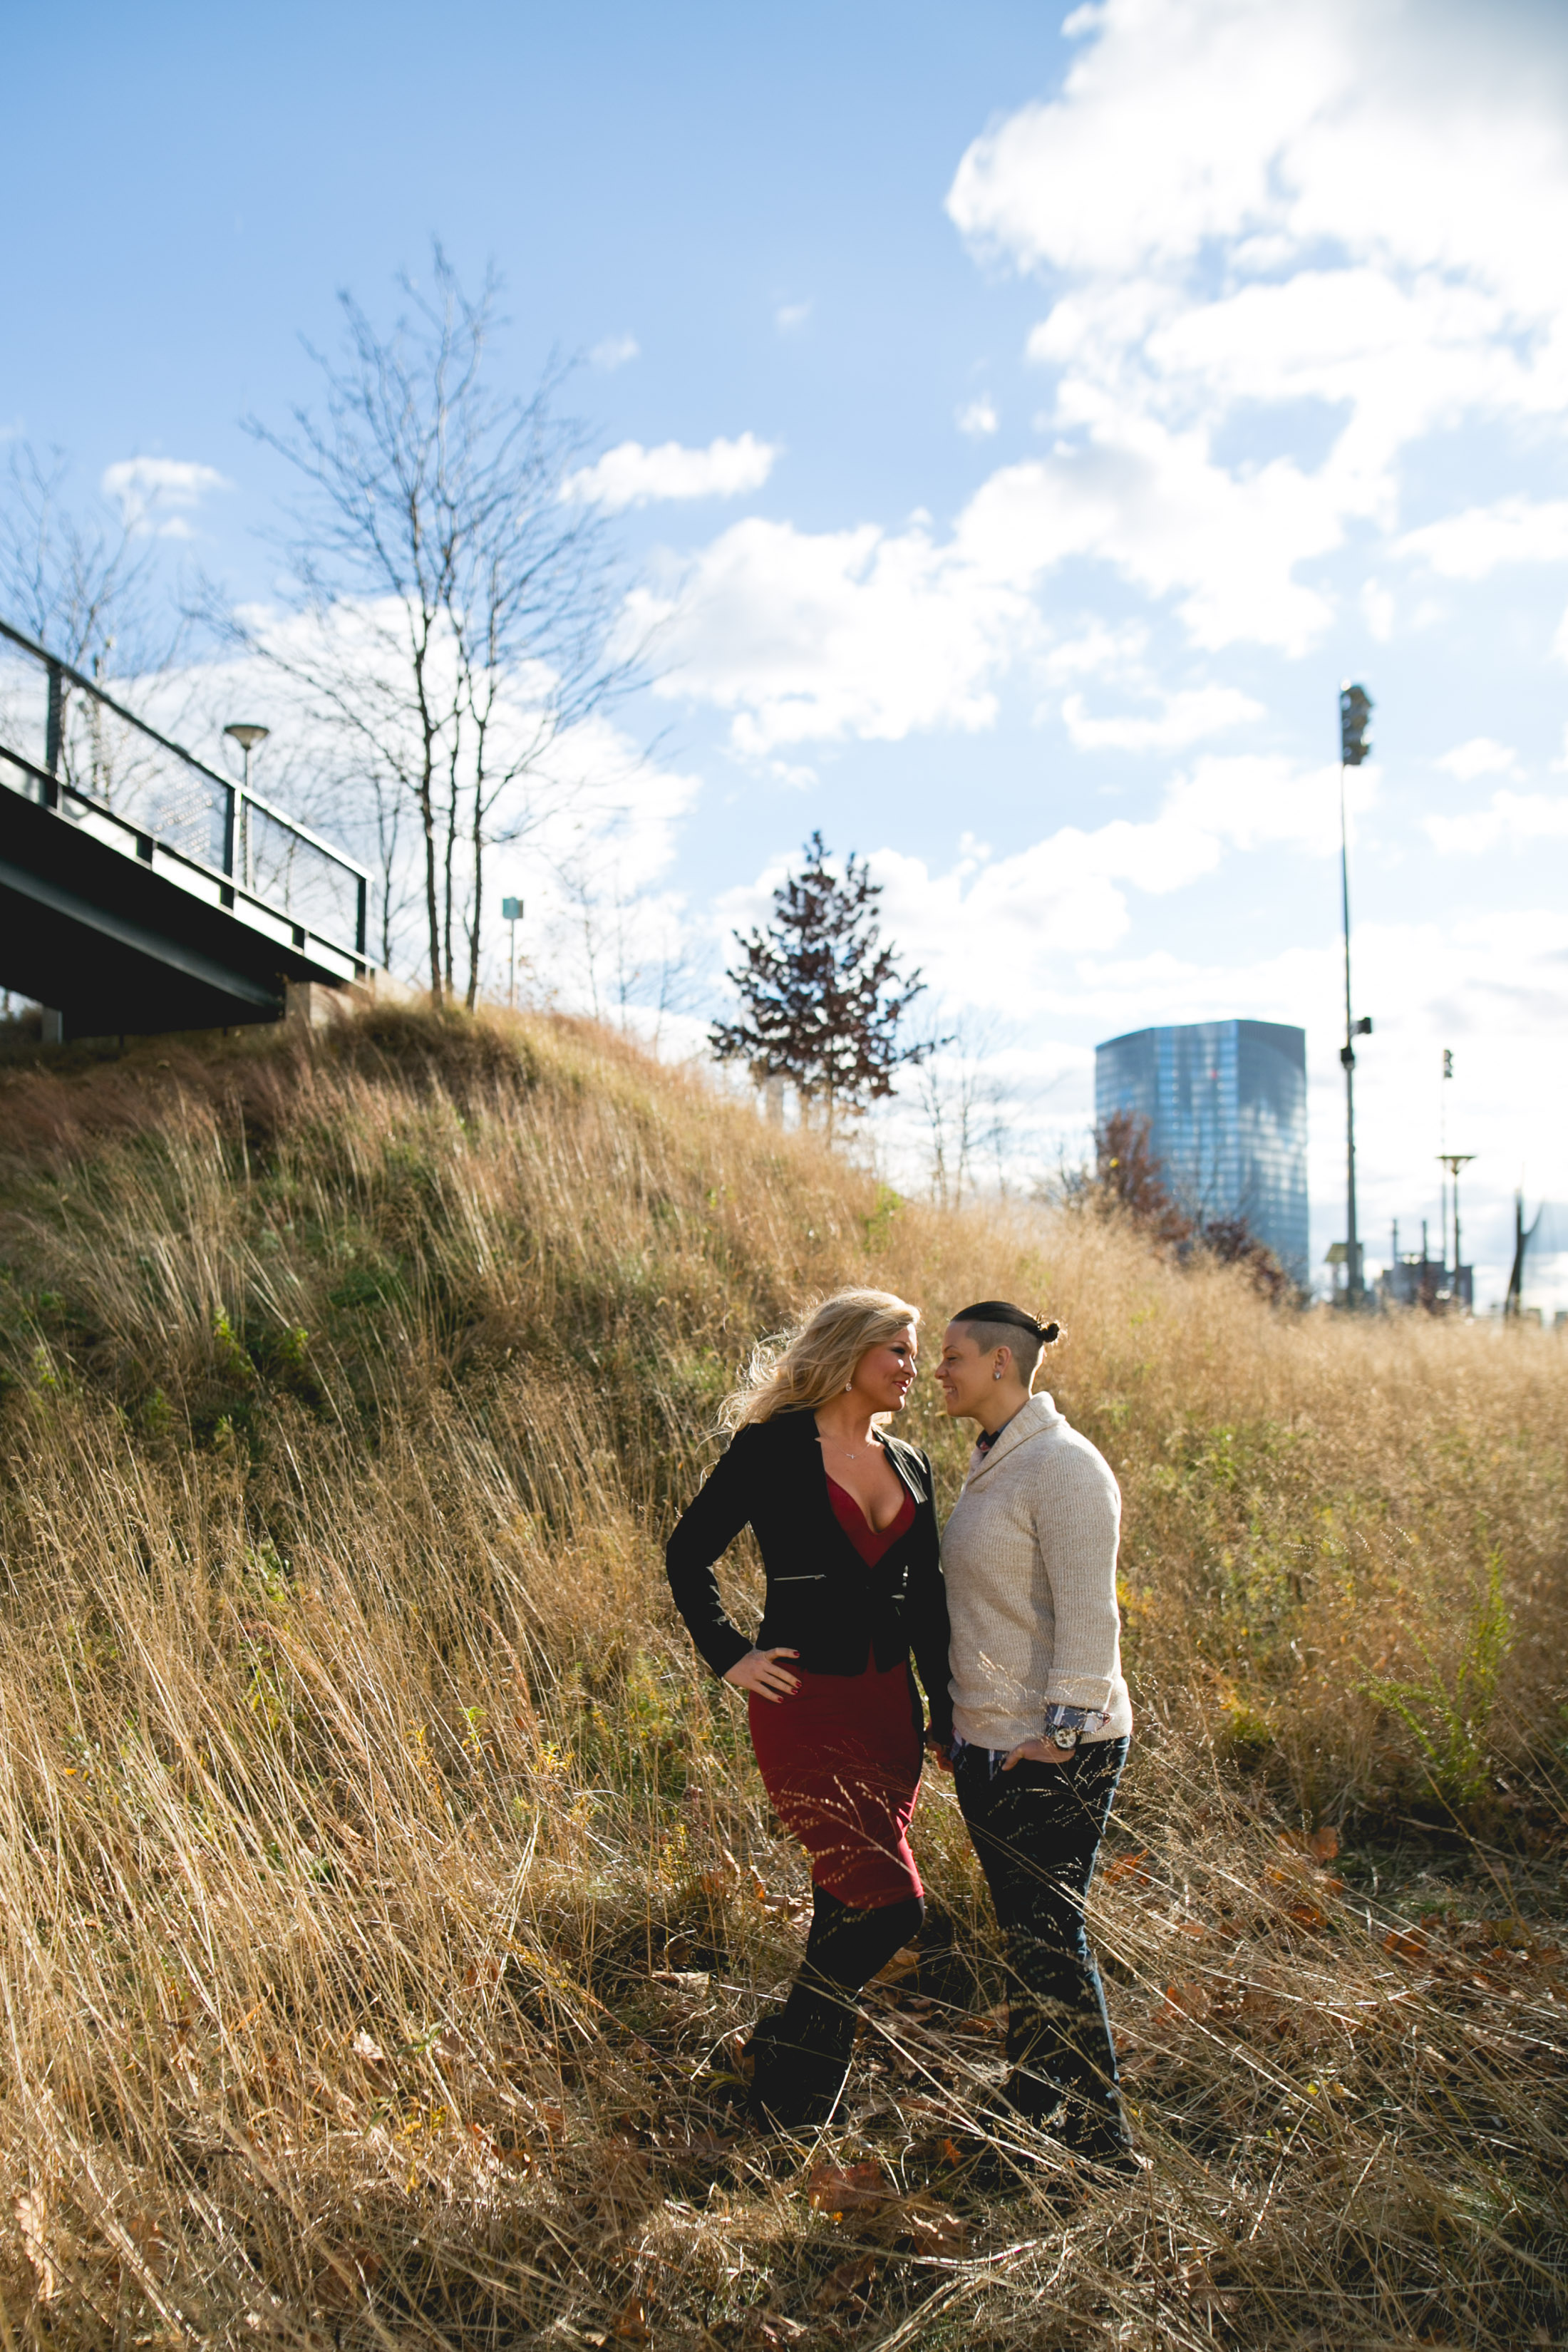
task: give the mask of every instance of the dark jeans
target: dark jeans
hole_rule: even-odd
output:
[[[1064,2133],[1074,2143],[1100,2151],[1126,2145],[1115,2053],[1100,1979],[1087,1937],[1084,1906],[1100,1843],[1129,1744],[1122,1738],[1082,1744],[1061,1766],[1022,1762],[1010,1771],[994,1770],[987,1751],[967,1747],[957,1751],[955,1775],[960,1804],[989,1885],[1005,1943],[1009,1981],[1008,2055],[1012,2068],[1005,2096],[1015,2108],[1041,2119],[1065,2101]]]

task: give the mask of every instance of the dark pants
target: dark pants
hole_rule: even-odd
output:
[[[1102,1832],[1129,1745],[1123,1738],[1083,1744],[1060,1766],[1022,1762],[1009,1771],[994,1770],[987,1751],[967,1747],[957,1751],[956,1781],[960,1804],[991,1891],[1007,1951],[1009,2005],[1007,2101],[1018,2111],[1040,2119],[1064,2105],[1063,2134],[1073,2144],[1100,2154],[1127,2145],[1114,2049],[1100,1979],[1087,1937],[1084,1906]]]

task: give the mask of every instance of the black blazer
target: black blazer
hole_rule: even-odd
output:
[[[854,1676],[864,1671],[870,1654],[883,1672],[915,1656],[929,1705],[931,1730],[945,1740],[951,1734],[949,1622],[930,1463],[924,1453],[883,1433],[890,1463],[915,1502],[915,1519],[872,1569],[866,1565],[834,1512],[814,1413],[803,1410],[741,1428],[674,1530],[665,1559],[674,1598],[702,1656],[722,1676],[752,1645],[725,1612],[713,1565],[748,1523],[756,1534],[766,1570],[766,1601],[755,1646],[798,1649],[802,1667],[812,1673]]]

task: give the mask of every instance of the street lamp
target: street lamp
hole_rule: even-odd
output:
[[[226,726],[223,731],[226,737],[233,739],[241,748],[243,759],[243,801],[241,812],[242,842],[239,862],[246,889],[253,888],[252,828],[249,814],[251,756],[253,750],[267,740],[270,730],[264,725],[249,722],[234,722]],[[233,863],[231,850],[230,871]]]
[[[1459,1203],[1459,1177],[1461,1169],[1474,1159],[1474,1154],[1445,1152],[1438,1155],[1452,1181],[1453,1192],[1454,1255],[1453,1297],[1457,1304],[1463,1304],[1460,1270],[1461,1252]]]
[[[244,766],[243,787],[247,795],[249,791],[251,754],[253,750],[268,739],[270,730],[263,725],[247,722],[236,722],[226,725],[223,733],[236,740],[242,750]]]
[[[515,1007],[516,925],[523,917],[523,900],[516,897],[504,897],[501,902],[502,919],[510,926],[509,1005]]]
[[[1344,974],[1345,1040],[1340,1057],[1345,1073],[1347,1136],[1347,1306],[1353,1310],[1361,1305],[1363,1292],[1357,1221],[1353,1107],[1354,1037],[1373,1034],[1371,1017],[1352,1018],[1348,880],[1348,840],[1345,770],[1363,764],[1371,747],[1366,733],[1373,703],[1362,686],[1346,681],[1340,693],[1341,744],[1342,895]]]

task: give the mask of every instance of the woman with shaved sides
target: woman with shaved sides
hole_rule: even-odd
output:
[[[930,1461],[885,1425],[903,1405],[915,1376],[917,1309],[889,1294],[858,1288],[827,1299],[772,1365],[754,1360],[754,1380],[727,1402],[732,1441],[676,1528],[666,1554],[672,1591],[699,1650],[715,1673],[747,1694],[752,1746],[774,1811],[811,1855],[814,1912],[804,1966],[781,2012],[761,2024],[751,2042],[752,2109],[763,2122],[792,2127],[826,2121],[842,2091],[855,2036],[858,1991],[921,1927],[922,1889],[908,1843],[926,1741],[944,1754],[951,1731],[947,1621]],[[753,1644],[725,1612],[713,1566],[746,1525],[754,1530],[766,1570],[765,1611]],[[931,1709],[929,1732],[910,1666],[912,1652]]]
[[[1085,1924],[1084,1904],[1132,1725],[1121,1662],[1115,1579],[1121,1497],[1104,1458],[1032,1384],[1043,1351],[1060,1330],[1009,1301],[985,1300],[966,1308],[948,1325],[935,1374],[950,1416],[976,1422],[979,1432],[963,1487],[942,1538],[952,1627],[952,1761],[959,1799],[1005,1934],[1009,1972],[1008,2078],[1000,2095],[1005,2107],[1058,2134],[1079,2155],[1124,2169],[1133,2167],[1109,2018]]]

